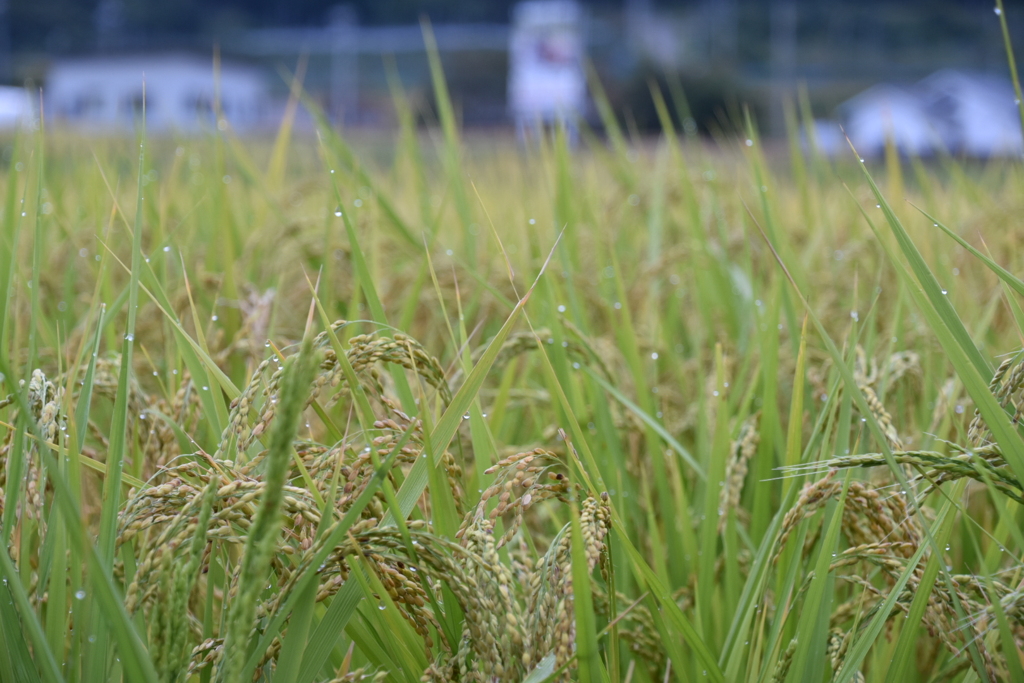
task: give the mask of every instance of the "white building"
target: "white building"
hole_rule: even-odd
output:
[[[195,131],[215,125],[214,108],[219,96],[220,109],[233,128],[241,130],[254,128],[265,122],[270,108],[269,91],[261,70],[238,64],[221,63],[219,73],[215,74],[212,60],[185,55],[142,55],[67,59],[54,62],[48,73],[44,91],[46,116],[56,121],[80,127],[103,130],[131,130],[142,112],[144,83],[147,130],[156,131]]]

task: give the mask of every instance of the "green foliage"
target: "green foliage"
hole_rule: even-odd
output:
[[[0,370],[8,396],[0,402],[0,679],[22,681],[601,681],[926,681],[1021,680],[1024,606],[1020,580],[1024,370],[1019,237],[1015,229],[1024,177],[1017,162],[915,164],[914,182],[905,181],[896,155],[882,174],[855,159],[788,158],[762,149],[750,121],[746,138],[709,147],[676,131],[657,87],[653,99],[666,134],[644,146],[617,132],[612,145],[570,150],[558,131],[528,150],[464,139],[446,102],[435,147],[414,135],[410,105],[397,93],[407,128],[395,146],[322,128],[315,142],[292,133],[289,114],[276,140],[237,140],[229,130],[208,138],[138,142],[83,140],[57,132],[17,140],[5,179],[0,244]]]

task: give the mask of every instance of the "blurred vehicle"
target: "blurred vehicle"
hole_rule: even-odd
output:
[[[900,153],[915,156],[928,156],[941,153],[958,154],[980,158],[1021,154],[1024,148],[1020,117],[1012,85],[1004,77],[988,74],[946,69],[937,72],[908,87],[885,84],[872,87],[840,105],[839,116],[843,128],[861,156],[881,155],[889,137]],[[826,153],[842,154],[844,145],[821,145]]]
[[[37,115],[32,96],[28,90],[18,87],[0,86],[0,130],[10,130],[25,126],[30,126],[35,122]]]

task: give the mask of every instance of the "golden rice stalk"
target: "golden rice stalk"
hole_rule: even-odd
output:
[[[451,391],[439,362],[425,351],[418,341],[396,332],[393,337],[362,335],[352,336],[346,357],[356,374],[374,390],[370,394],[384,401],[386,396],[375,366],[379,363],[391,363],[417,373],[431,386],[437,390],[446,405],[451,399]],[[215,458],[224,458],[233,443],[236,459],[250,447],[267,429],[277,413],[283,368],[277,367],[280,361],[275,357],[259,363],[247,385],[231,404],[228,423],[221,436]],[[344,371],[336,356],[327,333],[321,333],[314,339],[313,346],[321,352],[321,362],[305,393],[305,406],[312,405],[327,388],[344,390]],[[329,406],[345,394],[338,390],[327,402]],[[255,424],[250,426],[249,421],[251,414],[258,409]],[[333,329],[339,329],[348,323],[339,321],[332,324]]]
[[[858,389],[864,396],[870,410],[890,445],[894,449],[903,450],[903,444],[896,429],[891,416],[882,403],[873,387],[873,385],[877,378],[877,369],[872,359],[870,367],[865,358],[865,351],[859,345],[856,350],[856,356],[853,375]]]
[[[1003,408],[1012,414],[1013,424],[1019,423],[1024,416],[1024,401],[1022,397],[1024,386],[1024,349],[1003,360],[994,373],[989,385],[989,389]],[[976,409],[974,416],[968,430],[968,440],[976,446],[981,446],[991,443],[991,432],[981,416],[980,410]]]
[[[728,462],[726,466],[725,483],[720,492],[719,508],[722,512],[719,519],[718,532],[720,533],[724,530],[728,516],[725,511],[732,509],[738,512],[740,508],[740,500],[750,461],[756,453],[760,442],[760,435],[757,428],[760,415],[756,414],[747,419],[740,428],[737,438],[733,441]]]
[[[569,480],[561,470],[564,464],[554,452],[541,448],[508,456],[486,470],[485,474],[497,474],[492,485],[483,491],[477,509],[466,515],[455,538],[462,538],[467,528],[475,521],[483,518],[490,500],[497,497],[497,503],[487,516],[491,521],[508,512],[514,512],[514,518],[497,544],[499,548],[510,541],[522,524],[524,514],[531,506],[544,500],[555,498],[568,503]]]

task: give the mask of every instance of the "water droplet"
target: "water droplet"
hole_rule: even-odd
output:
[[[876,204],[876,208],[881,208],[881,205],[880,204]]]
[[[564,305],[559,305],[556,309],[560,312],[565,312],[566,310],[566,306]]]
[[[361,207],[363,203],[361,199],[357,199],[353,201],[354,205],[354,206],[358,208]]]
[[[204,385],[202,388],[203,391],[209,391],[209,387]]]
[[[163,249],[164,252],[170,252],[170,246],[164,246]]]
[[[946,289],[941,289],[941,293],[944,295],[947,295],[948,293]]]
[[[997,7],[994,8],[994,12],[997,16],[1001,15],[1002,11],[1001,8]]]
[[[579,369],[580,367],[580,363],[578,362],[573,362],[573,368],[575,369]]]
[[[616,310],[620,310],[622,308],[622,304],[619,302],[615,302],[613,305],[613,306]]]
[[[216,321],[218,320],[218,316],[216,315],[212,315],[211,318],[212,321]]]
[[[84,600],[86,596],[86,591],[81,589],[75,592],[75,598],[79,600]]]
[[[334,214],[336,217],[340,217],[344,214],[343,213],[340,207],[335,209]]]
[[[713,392],[713,396],[717,397],[719,396],[719,392],[718,390],[714,390]]]
[[[751,147],[753,146],[753,141],[750,139],[746,139],[745,142],[746,146]]]
[[[134,341],[134,335],[130,333],[129,333],[124,336],[125,340],[130,341],[128,342]]]
[[[471,414],[467,413],[463,415],[463,419],[465,420],[469,420],[471,416],[469,415]]]

